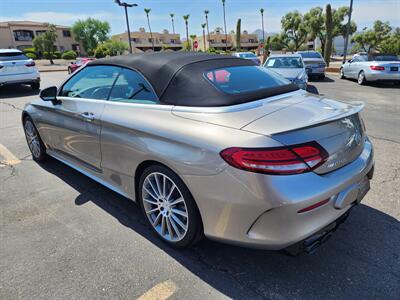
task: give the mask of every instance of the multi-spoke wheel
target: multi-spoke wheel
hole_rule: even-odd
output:
[[[47,157],[46,156],[45,148],[35,127],[30,117],[26,117],[23,124],[24,126],[24,130],[28,146],[32,154],[33,159],[39,161],[43,160]]]
[[[364,85],[366,84],[366,80],[364,71],[361,71],[358,76],[358,80],[357,81],[359,85]]]
[[[167,168],[162,166],[154,165],[145,170],[141,177],[139,185],[139,189],[141,205],[149,223],[154,231],[165,241],[170,244],[177,247],[185,247],[193,244],[198,238],[201,232],[201,226],[200,217],[194,201],[190,193],[187,188],[177,175]]]

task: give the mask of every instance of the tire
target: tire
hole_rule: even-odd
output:
[[[340,68],[340,79],[346,79],[346,77],[345,77],[343,68]]]
[[[183,248],[193,246],[203,235],[203,229],[200,214],[191,193],[181,179],[172,170],[160,165],[153,165],[144,170],[140,177],[138,188],[139,202],[143,213],[147,222],[153,231],[162,241],[175,248]]]
[[[44,161],[48,157],[46,153],[46,149],[32,120],[29,116],[28,116],[24,118],[23,125],[25,135],[33,160],[38,161]]]
[[[32,89],[32,90],[37,91],[40,89],[40,83],[38,82],[33,82],[35,83],[31,83],[30,85]]]
[[[367,81],[365,77],[365,75],[364,71],[360,71],[358,75],[358,77],[357,81],[359,85],[366,85]]]
[[[68,68],[68,74],[71,74],[72,73],[72,69],[69,67]]]

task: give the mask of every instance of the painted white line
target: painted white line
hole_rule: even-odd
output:
[[[5,145],[0,144],[0,167],[9,166],[13,166],[20,163],[21,161],[4,146]]]
[[[167,299],[173,295],[177,289],[177,287],[175,283],[171,280],[168,280],[163,282],[156,285],[149,290],[138,298],[138,300],[163,300]]]

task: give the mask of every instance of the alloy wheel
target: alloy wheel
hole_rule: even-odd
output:
[[[365,77],[364,72],[360,72],[358,78],[358,84],[360,85],[364,84],[365,80]]]
[[[27,140],[29,148],[30,148],[32,154],[35,158],[39,158],[41,154],[41,149],[39,137],[35,128],[33,124],[30,120],[26,120],[24,127]]]
[[[176,183],[170,178],[164,174],[157,172],[155,172],[148,175],[143,182],[142,189],[142,194],[143,204],[146,215],[156,232],[164,239],[170,242],[177,242],[183,239],[188,231],[189,223],[188,211],[185,200]]]

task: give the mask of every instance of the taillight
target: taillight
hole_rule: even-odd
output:
[[[372,66],[374,65],[370,66],[370,69],[373,70],[378,70],[381,71],[386,69],[382,66]]]
[[[36,62],[32,61],[26,64],[25,65],[25,66],[30,67],[36,66],[35,65],[35,63]]]
[[[330,199],[326,199],[321,201],[320,201],[314,204],[304,208],[298,211],[298,213],[302,213],[310,211],[319,207],[329,202]]]
[[[327,153],[317,142],[312,142],[304,144],[295,145],[288,147],[264,148],[242,148],[234,147],[223,150],[220,154],[225,161],[232,166],[240,169],[259,173],[283,175],[304,173],[310,171],[325,162],[328,157]]]

